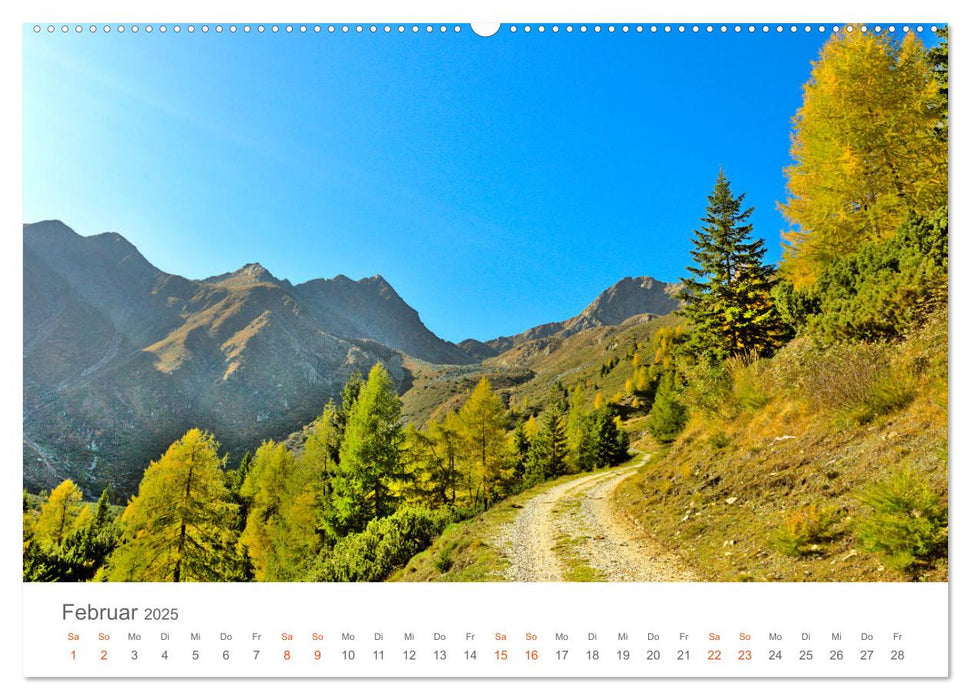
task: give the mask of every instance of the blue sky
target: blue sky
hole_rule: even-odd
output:
[[[384,275],[434,332],[450,340],[493,337],[573,315],[604,289],[626,275],[648,275],[675,282],[688,262],[691,235],[720,167],[754,208],[755,233],[766,239],[771,260],[778,260],[784,222],[775,205],[783,199],[791,119],[801,101],[801,88],[828,33],[702,33],[508,32],[482,39],[464,27],[460,33],[296,33],[70,33],[38,36],[24,28],[24,221],[59,218],[83,235],[117,230],[160,269],[198,279],[257,261],[292,283],[318,277]]]

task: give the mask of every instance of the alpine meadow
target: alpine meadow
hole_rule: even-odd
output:
[[[27,581],[947,581],[948,572],[948,36],[854,30],[829,34],[814,61],[804,61],[801,103],[791,117],[788,162],[777,162],[752,147],[747,168],[782,173],[786,194],[778,204],[784,231],[760,226],[748,173],[715,151],[701,165],[709,192],[692,195],[694,228],[663,232],[687,251],[670,277],[654,268],[665,251],[625,250],[637,273],[610,266],[604,291],[574,316],[487,340],[448,341],[433,333],[383,276],[318,278],[294,285],[257,263],[196,280],[161,271],[117,232],[85,237],[52,218],[24,225],[23,578]],[[494,245],[521,251],[525,269],[556,265],[569,256],[606,259],[614,233],[604,229],[599,249],[539,253],[528,238],[456,246],[450,255],[488,258]],[[536,181],[584,176],[550,165],[524,142],[523,169],[543,169]],[[313,252],[277,247],[265,231],[267,254],[296,257]],[[420,280],[448,301],[444,273]],[[394,235],[413,239],[416,259],[429,242],[403,229]],[[493,184],[498,202],[510,194],[501,174]],[[576,276],[564,272],[555,286],[569,287]],[[480,310],[467,304],[462,313],[474,323]],[[551,229],[570,217],[550,213]],[[224,139],[249,149],[248,136]]]

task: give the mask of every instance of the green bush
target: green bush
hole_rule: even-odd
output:
[[[877,553],[887,565],[899,571],[912,572],[931,563],[933,559],[946,554],[948,534],[947,509],[938,496],[931,492],[918,473],[911,469],[904,469],[867,489],[858,498],[868,512],[857,520],[854,529],[855,536],[864,549]]]
[[[832,511],[813,505],[794,509],[786,514],[783,524],[770,535],[770,543],[777,551],[788,556],[803,556],[813,551],[813,547],[818,545],[832,537],[832,526],[835,519]]]
[[[859,250],[829,265],[810,289],[796,290],[784,283],[773,292],[782,317],[797,328],[803,328],[826,342],[854,340],[881,341],[901,338],[920,326],[934,309],[946,304],[948,273],[948,211],[945,206],[930,217],[915,216],[904,222],[892,238],[864,244]]]
[[[733,356],[717,364],[700,363],[689,370],[687,384],[682,393],[687,404],[698,409],[708,417],[713,418],[733,419],[744,411],[754,412],[765,406],[771,398],[766,381],[766,368],[772,366],[772,360],[760,359],[756,353],[752,352],[742,356]]]
[[[436,569],[440,573],[445,573],[449,571],[454,564],[453,552],[458,542],[452,541],[442,548],[433,563]]]
[[[387,517],[371,520],[363,532],[353,534],[340,539],[332,549],[322,555],[315,569],[315,581],[381,581],[406,564],[414,555],[428,547],[452,519],[451,513],[445,509],[432,511],[423,506],[406,506]]]

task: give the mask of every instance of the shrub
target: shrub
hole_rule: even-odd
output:
[[[813,505],[797,508],[787,513],[783,523],[770,537],[770,543],[777,551],[788,556],[803,556],[811,551],[813,546],[832,538],[831,530],[834,520],[833,514],[830,510]]]
[[[684,390],[683,395],[687,404],[703,413],[707,418],[719,417],[729,419],[733,418],[737,415],[732,400],[732,378],[722,363],[710,364],[703,362],[693,367],[689,372],[687,384]]]
[[[314,578],[319,581],[381,581],[406,564],[414,555],[428,547],[451,520],[451,513],[446,510],[432,511],[422,506],[406,506],[387,517],[371,520],[363,532],[353,534],[340,539],[332,549],[322,555],[316,567]]]
[[[803,355],[803,375],[796,385],[806,399],[818,409],[835,413],[862,424],[902,408],[909,404],[916,397],[916,383],[912,372],[891,363],[891,354],[886,344],[858,343],[844,343]]]
[[[849,340],[880,341],[900,338],[921,325],[934,310],[946,304],[948,269],[948,211],[945,207],[929,216],[913,216],[901,225],[894,236],[888,239],[866,243],[855,252],[827,265],[812,288],[797,291],[785,283],[776,287],[775,296],[782,316],[795,327],[804,328],[829,343]]]
[[[457,544],[457,541],[452,541],[442,548],[433,563],[436,569],[440,573],[445,573],[451,569],[454,564],[454,550]]]
[[[855,536],[864,549],[877,553],[887,565],[899,571],[912,572],[930,563],[933,559],[946,553],[947,543],[947,509],[913,469],[904,469],[860,493],[859,501],[869,511],[857,520],[854,528]]]
[[[736,406],[742,411],[757,411],[766,405],[770,398],[766,390],[763,378],[767,360],[761,360],[755,351],[745,355],[728,358],[725,362],[725,367],[732,381],[732,395]]]

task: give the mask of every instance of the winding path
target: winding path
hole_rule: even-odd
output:
[[[612,506],[612,497],[617,486],[647,462],[649,455],[645,455],[637,464],[582,476],[551,488],[526,502],[514,521],[499,531],[497,544],[500,554],[509,562],[505,577],[513,581],[555,581],[578,580],[623,581],[690,581],[696,578],[672,556],[661,551],[651,540],[635,530]]]

